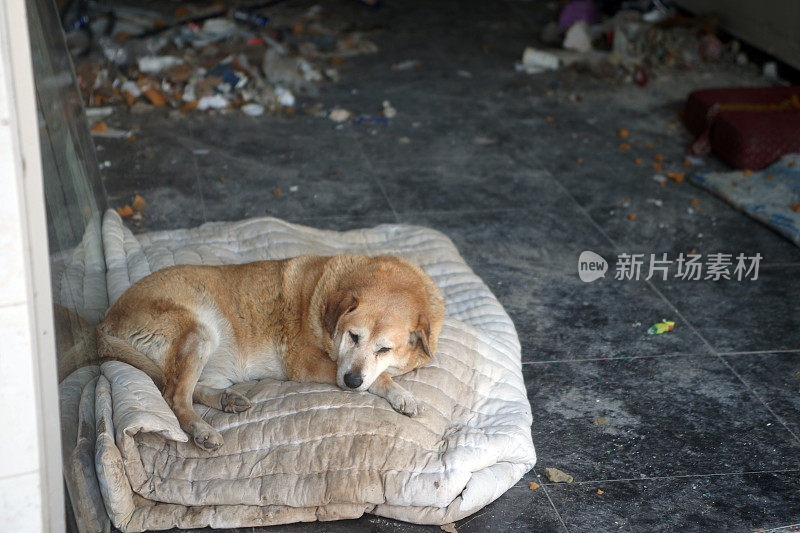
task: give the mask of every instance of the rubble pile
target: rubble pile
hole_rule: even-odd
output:
[[[746,65],[749,61],[739,42],[733,39],[724,44],[717,35],[717,21],[710,17],[689,17],[682,14],[667,2],[660,0],[631,1],[623,2],[619,10],[602,15],[595,2],[588,0],[573,0],[563,4],[559,16],[540,29],[540,40],[552,48],[526,48],[521,61],[516,66],[518,71],[532,74],[572,66],[601,77],[625,79],[642,86],[647,84],[648,76],[669,69],[688,69],[699,68],[705,63],[728,62]]]
[[[269,15],[258,10],[227,9],[223,4],[216,3],[202,9],[179,6],[169,23],[157,12],[117,6],[108,15],[113,15],[114,24],[110,24],[106,15],[82,16],[83,26],[73,23],[68,42],[76,55],[78,80],[87,107],[122,105],[133,107],[168,107],[186,112],[237,109],[250,116],[258,116],[268,112],[293,112],[300,97],[314,97],[321,85],[338,82],[340,76],[337,68],[347,57],[377,52],[377,46],[361,34],[333,22],[327,26],[322,8],[317,5],[303,11],[280,10],[277,5]]]

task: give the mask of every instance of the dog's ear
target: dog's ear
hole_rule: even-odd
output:
[[[422,350],[428,358],[432,357],[429,341],[431,332],[430,322],[426,314],[419,314],[417,326],[415,330],[411,332],[410,339],[410,344],[414,347],[418,342],[421,346]]]
[[[326,303],[323,318],[323,326],[331,338],[334,337],[340,321],[343,316],[348,313],[355,310],[359,304],[358,297],[350,290],[342,290],[334,292],[330,295]]]

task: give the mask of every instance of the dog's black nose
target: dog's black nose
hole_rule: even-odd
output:
[[[350,373],[346,373],[343,378],[345,385],[350,388],[354,389],[359,387],[363,382],[363,378],[359,375]]]

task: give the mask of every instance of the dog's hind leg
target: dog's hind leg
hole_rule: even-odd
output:
[[[236,413],[242,412],[250,408],[252,404],[247,397],[230,388],[224,389],[219,389],[197,384],[194,389],[193,398],[195,402],[227,412]]]
[[[163,395],[178,419],[182,428],[191,436],[198,447],[210,451],[218,448],[224,443],[221,435],[195,412],[192,406],[192,402],[197,382],[208,359],[216,348],[216,344],[203,326],[195,325],[180,336],[172,346],[165,369],[165,382]]]

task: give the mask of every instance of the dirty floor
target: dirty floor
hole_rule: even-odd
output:
[[[456,524],[457,531],[753,531],[800,523],[800,310],[800,249],[686,181],[661,185],[654,178],[654,156],[663,155],[663,173],[722,168],[711,158],[702,167],[684,168],[682,151],[689,139],[677,116],[687,92],[698,87],[760,84],[756,69],[722,66],[652,76],[647,87],[566,71],[531,76],[515,73],[513,65],[526,45],[536,43],[532,29],[550,16],[544,3],[462,2],[387,2],[376,11],[353,1],[332,4],[331,10],[364,28],[381,53],[349,59],[341,66],[342,82],[323,88],[319,100],[327,110],[338,105],[358,113],[376,114],[386,99],[399,111],[390,125],[340,124],[310,115],[247,117],[238,113],[176,117],[165,111],[117,114],[110,125],[137,129],[136,140],[99,140],[98,148],[110,205],[123,205],[138,193],[147,200],[146,219],[135,231],[193,226],[203,222],[269,215],[316,227],[342,230],[389,222],[427,225],[448,234],[476,273],[492,288],[515,322],[523,345],[523,369],[534,416],[533,437],[539,456],[538,465],[495,503]],[[756,281],[614,280],[613,263],[619,253],[670,254],[691,252],[763,255]],[[274,527],[264,531],[440,531],[365,515],[361,520]],[[594,250],[613,264],[605,278],[586,284],[577,275],[577,257],[583,250]],[[543,477],[545,467],[556,467],[574,476],[573,484],[552,484]],[[647,336],[646,328],[664,318],[677,322],[673,332]],[[410,59],[422,62],[413,70],[392,70],[390,65]],[[620,149],[619,128],[628,129],[630,150]]]

